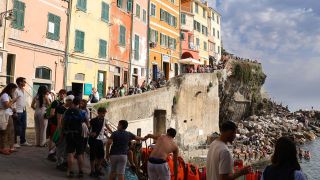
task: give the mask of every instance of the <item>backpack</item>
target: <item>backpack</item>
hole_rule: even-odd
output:
[[[84,118],[79,109],[73,108],[69,108],[71,109],[66,110],[63,117],[64,131],[65,134],[74,133],[81,134],[82,132],[82,126],[83,118]]]

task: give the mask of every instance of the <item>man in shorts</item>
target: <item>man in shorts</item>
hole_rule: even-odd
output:
[[[144,137],[146,138],[144,139],[151,138],[156,140],[156,144],[151,153],[148,162],[148,178],[152,180],[169,180],[171,179],[170,170],[168,164],[166,160],[168,156],[168,154],[173,153],[174,169],[174,175],[175,179],[177,178],[178,168],[177,164],[178,156],[178,147],[174,140],[176,134],[176,130],[170,127],[165,135],[159,135],[161,136],[155,135],[150,134]]]
[[[128,126],[128,122],[125,120],[120,120],[118,124],[117,131],[114,131],[111,136],[108,140],[106,154],[106,158],[111,161],[111,173],[109,177],[109,180],[115,180],[116,178],[119,180],[124,180],[125,168],[127,161],[127,156],[129,148],[129,142],[133,140],[144,140],[144,138],[139,137],[127,131],[126,130]],[[111,151],[110,149],[111,146]]]

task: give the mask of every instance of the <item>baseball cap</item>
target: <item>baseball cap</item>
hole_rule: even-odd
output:
[[[68,95],[65,100],[67,100],[65,101],[69,100],[73,101],[75,97],[72,95]]]

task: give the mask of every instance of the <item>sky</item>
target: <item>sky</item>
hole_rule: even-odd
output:
[[[216,9],[222,15],[222,39],[224,48],[229,52],[241,57],[254,59],[258,59],[262,64],[267,77],[264,87],[272,99],[284,105],[288,105],[290,110],[307,109],[315,108],[320,109],[320,0],[208,0],[210,5]]]

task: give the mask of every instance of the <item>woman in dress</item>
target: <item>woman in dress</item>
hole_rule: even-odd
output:
[[[38,90],[37,94],[34,98],[32,102],[31,106],[35,111],[34,118],[35,122],[36,140],[36,146],[40,147],[44,147],[46,143],[46,132],[48,121],[49,120],[45,118],[46,109],[47,109],[50,103],[49,96],[48,98],[49,92],[49,91],[46,86],[40,86]]]

